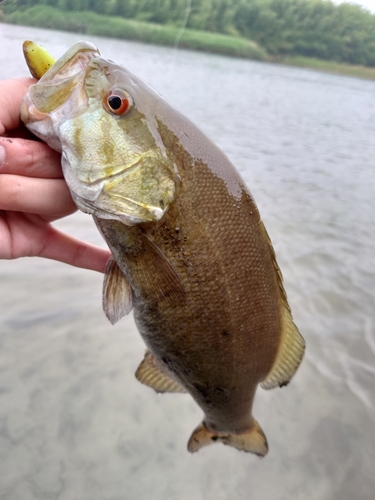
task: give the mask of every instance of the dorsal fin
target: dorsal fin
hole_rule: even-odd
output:
[[[271,389],[275,387],[287,385],[296,371],[303,358],[305,347],[305,343],[303,338],[299,332],[297,326],[294,324],[283,283],[282,274],[278,266],[274,250],[270,239],[263,223],[260,223],[267,239],[272,260],[275,270],[280,291],[281,305],[280,304],[281,312],[280,322],[281,324],[281,335],[278,352],[274,363],[270,371],[261,384],[261,387],[265,389]]]
[[[125,276],[120,269],[113,257],[111,257],[108,263],[103,283],[103,309],[107,317],[112,324],[114,324],[125,315],[129,314],[132,309],[132,290]]]
[[[174,379],[172,374],[163,366],[155,358],[149,351],[146,351],[145,357],[137,369],[135,376],[140,382],[154,389],[158,393],[163,393],[167,392],[176,393],[186,392],[186,390]]]

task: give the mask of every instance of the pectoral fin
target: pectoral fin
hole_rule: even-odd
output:
[[[180,279],[167,258],[164,254],[144,233],[140,233],[143,246],[145,250],[142,256],[138,270],[139,274],[142,276],[141,280],[161,298],[169,297],[177,306],[186,301],[186,294]]]
[[[179,277],[169,260],[156,244],[152,242],[138,226],[127,226],[118,220],[104,220],[94,217],[96,223],[109,246],[116,260],[128,270],[131,277],[131,284],[133,291],[134,303],[138,295],[158,301],[168,299],[172,306],[180,306],[186,302],[186,293]]]
[[[115,260],[111,257],[108,263],[103,284],[103,309],[107,317],[112,324],[114,324],[125,315],[129,314],[132,309],[132,290],[124,274],[123,274]]]
[[[140,382],[154,389],[158,393],[173,392],[171,393],[187,392],[178,382],[173,379],[173,377],[167,369],[159,363],[149,351],[147,351],[143,360],[137,370],[135,376]]]

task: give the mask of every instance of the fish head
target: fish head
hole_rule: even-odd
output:
[[[45,74],[37,83],[31,86],[21,106],[21,118],[30,130],[54,149],[62,153],[62,164],[64,176],[78,208],[99,218],[120,220],[128,225],[160,220],[176,197],[179,180],[177,169],[164,144],[158,130],[158,107],[163,105],[163,98],[125,68],[103,58],[91,43],[79,42],[69,49]]]

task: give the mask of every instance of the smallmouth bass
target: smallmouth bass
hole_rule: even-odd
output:
[[[103,283],[103,308],[109,320],[114,323],[133,309],[135,321],[148,350],[136,373],[138,380],[159,392],[188,392],[204,412],[204,420],[193,432],[188,443],[191,453],[216,440],[263,457],[268,451],[267,440],[260,426],[252,415],[252,406],[258,383],[266,390],[287,384],[300,364],[304,351],[304,341],[293,322],[273,248],[253,199],[241,177],[225,155],[192,123],[158,94],[128,70],[101,57],[95,46],[86,42],[77,42],[31,87],[21,106],[21,118],[32,132],[61,153],[64,176],[79,209],[92,215],[112,254]]]

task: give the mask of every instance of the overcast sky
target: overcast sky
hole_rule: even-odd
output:
[[[374,13],[375,13],[375,0],[351,0],[351,1],[347,3],[355,3],[361,5],[369,10]],[[343,3],[343,0],[334,0],[336,4],[337,3]]]

